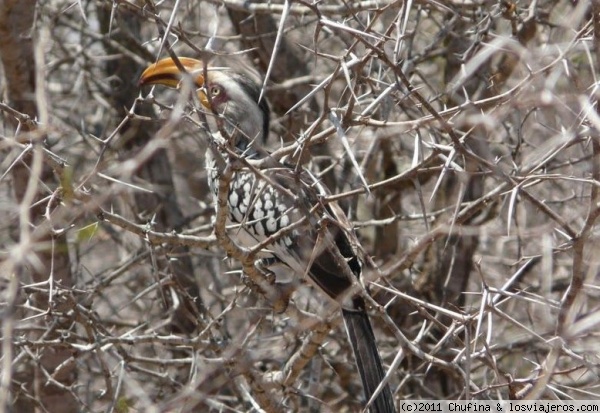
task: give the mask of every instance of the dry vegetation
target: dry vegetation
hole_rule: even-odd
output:
[[[266,94],[273,111],[269,148],[282,152],[300,150],[302,165],[320,175],[352,219],[372,265],[364,277],[375,300],[371,310],[380,347],[396,399],[593,399],[599,397],[599,245],[596,221],[600,212],[600,122],[597,73],[600,62],[600,3],[589,0],[555,1],[448,0],[327,2],[298,1],[258,3],[233,0],[151,1],[6,1],[0,2],[1,109],[0,218],[0,308],[2,343],[0,411],[101,412],[280,411],[360,411],[362,391],[338,312],[321,294],[304,284],[294,291],[286,309],[242,274],[239,260],[224,257],[223,240],[213,234],[212,201],[205,182],[204,153],[210,136],[195,108],[183,103],[178,94],[158,88],[141,91],[136,84],[143,67],[172,52],[267,75]]]

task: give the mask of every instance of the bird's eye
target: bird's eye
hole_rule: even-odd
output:
[[[212,86],[210,89],[210,93],[212,98],[216,97],[220,95],[221,91],[220,87],[216,86]]]

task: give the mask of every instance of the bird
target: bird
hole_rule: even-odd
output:
[[[284,161],[272,159],[267,168],[257,171],[250,168],[236,169],[231,180],[227,196],[228,220],[239,227],[230,236],[242,245],[251,246],[272,237],[273,241],[266,249],[267,263],[278,262],[309,281],[339,305],[361,379],[366,400],[370,400],[386,376],[363,296],[357,286],[360,279],[363,264],[358,241],[344,212],[336,202],[326,203],[321,200],[331,193],[318,178],[305,169],[292,166]],[[268,103],[261,93],[261,86],[257,80],[245,73],[226,67],[211,67],[201,60],[187,57],[169,58],[156,61],[145,69],[140,78],[139,85],[161,85],[177,89],[184,81],[192,81],[199,101],[216,120],[219,132],[212,135],[220,144],[216,156],[213,150],[207,150],[206,163],[209,186],[216,200],[218,196],[220,175],[217,156],[227,163],[231,153],[246,160],[268,160],[270,155],[263,147],[269,134],[270,110]],[[371,413],[395,413],[393,397],[389,384],[385,383],[369,407]]]

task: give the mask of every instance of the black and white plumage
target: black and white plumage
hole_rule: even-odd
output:
[[[249,169],[237,170],[231,181],[227,198],[230,221],[240,226],[231,236],[241,245],[251,247],[292,224],[296,228],[271,242],[267,252],[301,276],[307,275],[310,281],[341,306],[346,329],[355,356],[367,400],[372,397],[385,375],[363,299],[355,287],[360,277],[362,264],[357,251],[357,242],[345,215],[336,203],[325,204],[321,202],[322,197],[328,195],[327,189],[307,171],[295,169],[273,160],[270,165],[258,173]],[[207,70],[203,62],[188,58],[179,58],[179,65],[171,59],[163,59],[145,70],[139,84],[161,84],[176,88],[182,79],[181,66],[193,77],[201,103],[215,114],[220,132],[221,148],[227,147],[238,156],[250,160],[268,159],[268,155],[259,147],[268,134],[269,108],[264,99],[259,102],[260,90],[259,85],[247,76],[228,70]],[[386,384],[371,405],[371,412],[390,413],[395,411],[390,387]],[[207,158],[209,185],[217,199],[219,188],[219,173],[215,159],[209,150]],[[221,149],[224,160],[230,159],[225,150]]]

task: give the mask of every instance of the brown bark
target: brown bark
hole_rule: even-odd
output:
[[[73,282],[67,244],[66,232],[61,232],[62,226],[60,222],[48,222],[44,215],[48,207],[51,221],[56,205],[48,206],[46,202],[35,203],[49,195],[38,182],[49,188],[57,188],[58,184],[50,168],[43,163],[40,175],[31,179],[33,157],[30,150],[11,170],[16,203],[22,203],[30,186],[35,185],[36,194],[27,215],[28,222],[20,222],[19,226],[28,225],[36,228],[30,232],[36,244],[34,258],[28,257],[14,265],[16,275],[22,284],[41,283],[53,280],[50,286],[71,287]],[[34,22],[35,0],[0,0],[0,57],[3,65],[8,102],[11,108],[34,119],[39,115],[36,99],[36,63],[34,57],[34,43],[35,31]],[[12,408],[20,413],[34,411],[38,402],[46,411],[67,413],[78,411],[73,391],[68,387],[74,383],[77,375],[74,363],[68,362],[72,355],[66,347],[58,347],[31,350],[35,356],[27,363],[22,363],[18,371],[13,371],[13,393]],[[37,293],[28,298],[42,312],[47,312],[46,318],[38,318],[38,331],[42,331],[45,339],[55,339],[61,336],[61,331],[70,330],[73,321],[60,316],[61,312],[66,312],[70,306],[56,297],[49,301],[49,293]],[[27,139],[28,133],[35,130],[34,122],[22,123],[14,117],[6,117],[7,123],[12,129],[8,134],[20,131],[20,140]],[[42,333],[30,333],[27,337],[32,340],[41,337]],[[38,137],[36,145],[43,145]],[[48,380],[50,375],[56,382]],[[26,241],[18,238],[17,243]]]
[[[153,193],[137,192],[133,195],[135,200],[134,213],[138,220],[153,221],[155,230],[167,232],[180,229],[184,223],[184,217],[178,203],[174,188],[172,168],[165,149],[159,149],[138,170],[136,175],[152,185]],[[158,272],[172,274],[182,305],[174,309],[173,328],[177,331],[188,333],[193,332],[197,325],[202,307],[199,288],[195,281],[193,265],[188,247],[173,247],[158,262]],[[113,103],[117,113],[117,119],[127,117],[127,110],[139,94],[138,79],[142,69],[129,55],[124,55],[120,58],[108,61],[106,65],[106,71],[117,80],[118,86],[111,90],[107,91],[106,98]],[[157,130],[156,124],[138,119],[130,119],[121,130],[121,141],[125,142],[126,156],[132,156],[154,138]],[[139,44],[132,47],[141,37],[141,22],[136,15],[125,9],[120,9],[118,19],[121,23],[118,30],[110,35],[115,42],[127,45],[127,49],[144,50]],[[99,8],[103,31],[107,33],[110,25],[111,8]],[[110,55],[120,53],[109,42],[104,45]],[[145,107],[138,110],[138,115],[151,116],[151,108]],[[143,56],[150,60],[152,56]]]
[[[455,225],[452,233],[431,245],[424,255],[422,271],[414,286],[419,294],[429,302],[455,310],[463,308],[466,302],[465,293],[474,264],[473,260],[479,241],[478,235],[461,231],[461,225]],[[465,102],[465,91],[469,99],[475,100],[492,97],[510,76],[518,63],[518,59],[513,53],[506,53],[500,56],[495,68],[492,59],[488,59],[473,76],[465,81],[462,88],[453,92],[450,81],[455,78],[474,51],[470,50],[475,40],[464,35],[466,26],[465,22],[459,22],[449,32],[445,57],[446,63],[444,74],[450,105],[459,105]],[[480,173],[478,163],[470,159],[456,159],[464,168],[464,172],[449,171],[444,178],[436,194],[434,210],[448,209],[442,220],[451,222],[457,204],[471,202],[480,198],[484,192],[484,175]],[[461,392],[465,385],[443,370],[436,371],[429,376],[428,387],[433,388],[439,387],[439,393],[451,398]],[[487,130],[477,125],[464,124],[461,128],[465,130],[473,129],[465,143],[469,150],[484,159],[489,159],[491,155],[487,141]],[[536,32],[534,20],[523,21],[519,30],[514,33],[517,40],[526,45]],[[475,227],[484,223],[485,219],[475,216],[462,225]],[[442,316],[438,318],[446,327],[452,321]],[[446,331],[438,331],[433,334],[442,336]]]
[[[278,23],[270,14],[254,14],[229,8],[228,13],[236,32],[242,36],[242,44],[245,49],[252,49],[250,54],[260,71],[264,74],[269,66],[275,45],[277,34]],[[308,75],[310,71],[307,60],[301,56],[301,50],[284,36],[281,41],[271,73],[269,80],[274,83],[280,83],[294,78]],[[273,112],[279,116],[283,115],[300,100],[312,90],[308,82],[298,86],[281,90],[269,96]],[[286,119],[287,139],[300,131],[298,127],[303,126],[303,122],[294,122],[293,114]],[[320,109],[314,98],[309,104],[311,111],[316,115]]]
[[[276,41],[279,22],[270,14],[254,14],[229,8],[228,14],[236,32],[241,35],[243,48],[251,50],[250,55],[260,71],[265,75],[271,62]],[[297,138],[306,124],[306,118],[313,120],[321,115],[321,109],[316,99],[312,99],[308,101],[309,114],[298,111],[285,115],[295,104],[311,92],[310,81],[288,88],[278,89],[276,93],[267,93],[273,114],[280,118],[282,128],[276,128],[278,142],[280,137],[285,141],[291,141]],[[307,76],[312,72],[309,66],[310,60],[302,56],[301,49],[294,44],[284,35],[280,42],[272,67],[268,84],[277,84],[296,78]],[[331,155],[331,150],[328,144],[311,146],[311,155],[324,157]],[[328,174],[323,177],[325,185],[332,189],[338,187],[334,174]],[[320,164],[321,169],[327,168],[329,164]],[[301,162],[308,160],[306,155]]]

